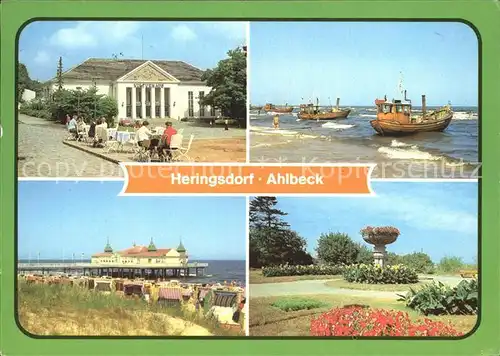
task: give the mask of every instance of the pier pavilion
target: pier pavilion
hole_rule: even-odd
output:
[[[138,277],[147,279],[151,279],[175,277],[200,277],[205,275],[205,270],[208,266],[208,263],[188,262],[188,254],[181,241],[177,248],[166,248],[158,249],[151,238],[149,246],[140,246],[135,244],[131,247],[121,251],[114,251],[111,246],[108,240],[103,252],[92,255],[90,263],[18,263],[18,273],[37,272],[42,274],[49,273],[82,274],[88,276],[105,276],[117,278],[134,278]]]

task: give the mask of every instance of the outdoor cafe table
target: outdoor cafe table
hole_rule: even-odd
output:
[[[118,142],[118,148],[119,150],[123,150],[123,147],[126,142],[130,141],[135,134],[127,131],[115,131],[114,134],[113,138]]]
[[[108,128],[107,131],[108,137],[110,137],[115,138],[117,131],[117,129],[115,128]]]

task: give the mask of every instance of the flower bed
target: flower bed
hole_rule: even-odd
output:
[[[278,266],[270,266],[262,268],[262,273],[264,277],[288,276],[311,275],[337,275],[342,273],[344,266],[332,265],[280,265]]]
[[[132,126],[134,125],[134,121],[131,119],[120,119],[119,122],[119,126],[127,127]]]
[[[396,337],[413,336],[417,337],[448,336],[460,336],[459,332],[455,330],[452,326],[444,323],[427,319],[420,319],[413,322],[406,312],[391,310],[365,308],[355,306],[355,307],[336,308],[322,314],[318,317],[311,320],[310,331],[311,336],[369,336],[373,337],[388,336]]]
[[[358,265],[345,266],[342,273],[345,280],[349,282],[373,284],[412,284],[418,282],[418,276],[415,270],[403,265],[398,265],[381,267],[377,265],[358,264]]]

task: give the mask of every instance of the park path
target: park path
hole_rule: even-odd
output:
[[[331,287],[324,284],[331,279],[327,280],[305,280],[290,282],[275,283],[253,284],[250,285],[250,297],[263,297],[280,296],[303,295],[317,295],[321,294],[340,295],[346,295],[354,297],[365,297],[387,299],[397,298],[397,294],[405,293],[402,291],[384,291],[356,290]],[[454,287],[463,279],[461,277],[435,276],[424,276]]]

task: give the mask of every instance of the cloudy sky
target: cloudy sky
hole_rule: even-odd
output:
[[[284,218],[295,230],[307,240],[309,251],[313,252],[319,235],[330,231],[346,233],[358,242],[364,242],[359,232],[366,225],[377,226],[391,225],[399,228],[401,234],[397,241],[387,247],[388,251],[403,254],[422,251],[430,255],[433,260],[437,262],[444,256],[460,256],[466,262],[474,262],[478,251],[478,184],[473,182],[433,182],[428,183],[406,182],[373,182],[372,186],[376,197],[344,198],[337,197],[325,198],[308,198],[278,197],[279,208],[290,214]]]
[[[445,106],[449,101],[455,106],[476,106],[478,98],[478,42],[476,34],[468,25],[457,22],[261,22],[252,22],[250,26],[250,65],[251,70],[250,93],[252,103],[296,104],[316,99],[327,105],[330,98],[340,97],[344,105],[372,105],[377,97],[399,98],[398,85],[401,71],[404,78],[404,86],[410,98],[419,103],[421,93],[427,95],[427,105]]]
[[[19,42],[19,60],[27,66],[31,78],[45,81],[55,76],[58,58],[62,55],[64,69],[67,70],[89,58],[110,58],[115,54],[123,54],[122,58],[141,59],[181,60],[203,69],[214,67],[218,61],[224,58],[228,50],[246,44],[247,23],[241,22],[136,22],[114,21],[97,22],[91,21],[45,21],[31,23],[22,31]]]

